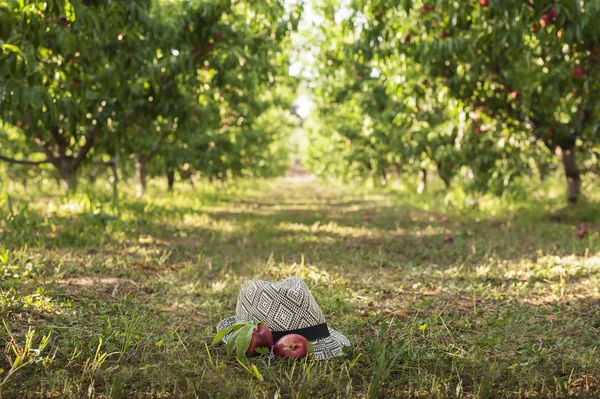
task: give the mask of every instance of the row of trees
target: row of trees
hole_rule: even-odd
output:
[[[107,166],[113,169],[115,182],[128,163],[134,163],[139,195],[143,192],[148,175],[166,174],[171,187],[177,169],[184,178],[196,171],[205,176],[223,179],[229,176],[268,175],[279,174],[290,162],[285,142],[296,121],[289,111],[294,95],[295,81],[287,75],[290,33],[296,29],[301,15],[301,5],[285,6],[268,0],[237,1],[232,0],[188,1],[146,0],[10,0],[0,3],[0,159],[14,165],[49,170],[57,175],[68,189],[75,189],[81,167]]]
[[[580,195],[582,170],[595,172],[599,156],[600,64],[600,1],[563,0],[554,4],[545,0],[470,1],[354,0],[344,8],[334,1],[322,1],[319,45],[311,85],[316,97],[321,127],[311,133],[308,160],[310,168],[319,173],[353,176],[372,176],[383,181],[406,170],[419,171],[423,190],[429,170],[435,170],[448,186],[454,175],[463,174],[474,189],[501,192],[509,188],[516,177],[536,173],[542,178],[561,163],[567,182],[567,199],[574,203]]]

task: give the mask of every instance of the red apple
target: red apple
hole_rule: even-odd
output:
[[[429,12],[434,10],[433,6],[427,5],[423,5],[420,10],[421,13],[424,14],[428,13]]]
[[[184,25],[184,29],[186,32],[190,32],[191,30],[190,24],[186,22]]]
[[[540,32],[541,28],[539,24],[537,23],[535,23],[532,27],[532,29],[531,29],[534,34],[536,34]]]
[[[82,83],[82,81],[80,79],[76,78],[74,79],[73,80],[73,85],[78,88],[81,87]]]
[[[372,220],[372,216],[368,215],[364,215],[363,220],[367,222],[370,222]]]
[[[515,100],[519,98],[520,96],[520,92],[515,90],[516,91],[512,91],[509,96],[510,96],[511,99]]]
[[[308,354],[308,342],[306,338],[300,335],[296,334],[288,334],[279,339],[273,348],[273,352],[275,356],[279,358],[290,357],[295,359],[300,358],[306,357]]]
[[[557,17],[558,13],[554,6],[548,11],[548,15],[551,19],[555,19]]]
[[[577,235],[579,239],[581,239],[585,238],[588,234],[588,229],[584,227],[582,227],[577,231]]]
[[[261,323],[254,327],[249,348],[246,352],[247,355],[252,356],[261,355],[257,350],[259,348],[266,348],[270,351],[273,345],[273,338],[272,333],[268,327],[265,324]]]
[[[488,4],[489,6],[488,0],[479,0],[479,4],[484,7],[488,7]]]
[[[63,16],[64,17],[60,17],[59,22],[61,26],[65,27],[69,27],[70,23],[68,19],[67,18]]]
[[[444,39],[450,36],[450,34],[446,31],[442,31],[440,35],[441,38]]]
[[[444,242],[446,244],[452,244],[454,241],[453,237],[449,235],[447,235],[446,237],[445,235]]]
[[[575,67],[573,71],[573,76],[578,79],[581,79],[585,77],[585,70],[581,67]]]
[[[217,42],[222,40],[223,38],[223,34],[220,32],[215,32],[213,35],[213,39]]]
[[[443,215],[445,216],[442,216],[441,221],[445,223],[446,223],[450,220],[448,216],[447,215]],[[453,165],[451,164],[449,166],[451,169]]]
[[[205,50],[210,52],[214,50],[214,45],[211,43],[207,43],[205,47]]]
[[[405,35],[403,39],[405,43],[410,43],[411,41],[411,37],[408,33],[407,35]]]
[[[480,127],[476,127],[475,130],[474,129],[476,135],[481,135],[482,133],[482,129]]]
[[[550,25],[552,21],[552,19],[549,14],[543,14],[540,19],[538,23],[542,26],[540,27],[546,27]]]

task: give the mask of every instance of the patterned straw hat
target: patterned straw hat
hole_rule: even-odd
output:
[[[238,322],[249,321],[264,322],[272,332],[274,343],[283,336],[289,334],[298,334],[303,336],[313,343],[315,357],[320,360],[343,355],[343,346],[349,346],[350,342],[345,336],[327,326],[323,313],[305,283],[298,277],[290,277],[274,283],[257,280],[247,282],[242,285],[239,292],[236,311],[236,315],[222,320],[217,326],[217,330],[223,330]],[[222,340],[226,343],[231,333]]]

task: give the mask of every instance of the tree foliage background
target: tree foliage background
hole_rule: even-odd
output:
[[[314,3],[323,18],[314,67],[318,71],[311,83],[318,104],[320,127],[312,130],[312,144],[306,162],[319,174],[371,177],[385,184],[392,176],[420,172],[422,190],[429,170],[436,171],[448,187],[456,174],[469,189],[499,193],[510,190],[517,177],[534,175],[543,178],[553,169],[562,168],[566,177],[568,201],[577,201],[581,188],[581,176],[583,172],[597,173],[598,153],[600,50],[600,31],[596,22],[600,17],[600,4],[596,1],[565,0],[553,3],[539,0],[523,1],[469,1],[354,0],[341,5],[334,1]]]
[[[283,5],[275,1],[166,1],[54,0],[46,1],[11,0],[0,2],[0,91],[1,133],[0,152],[3,160],[26,168],[10,168],[11,173],[19,174],[36,167],[55,175],[69,188],[75,188],[80,169],[102,165],[127,173],[134,161],[139,194],[144,190],[147,176],[167,173],[171,180],[176,169],[188,178],[193,171],[207,177],[222,179],[233,176],[269,176],[281,174],[290,162],[286,140],[297,121],[288,111],[294,98],[295,80],[287,74],[290,33],[295,30],[301,15],[301,4]]]

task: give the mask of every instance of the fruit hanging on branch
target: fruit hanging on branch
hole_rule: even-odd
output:
[[[577,79],[582,79],[584,78],[586,74],[584,69],[583,68],[578,66],[579,67],[575,67],[573,71],[573,76]]]

